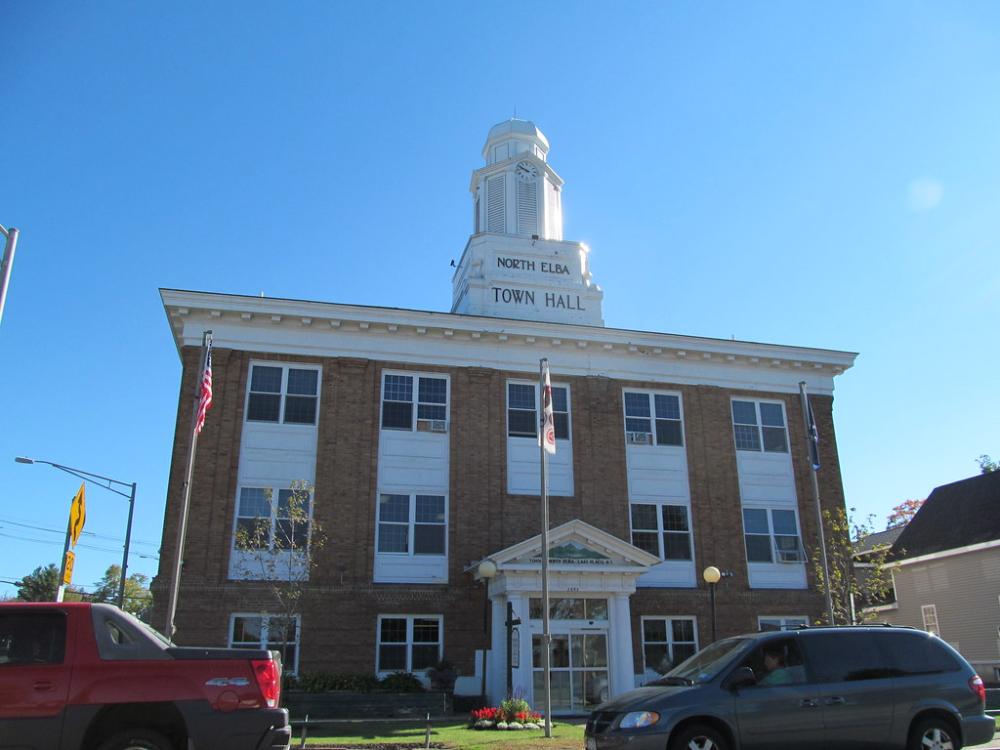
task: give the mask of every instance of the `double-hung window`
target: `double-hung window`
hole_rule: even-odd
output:
[[[376,672],[413,672],[432,668],[440,661],[442,650],[442,617],[433,615],[379,615],[378,620],[378,643]]]
[[[537,431],[539,426],[540,412],[536,409],[538,385],[514,382],[508,382],[508,437],[525,437],[537,439]],[[567,386],[553,386],[552,391],[553,416],[556,439],[564,440],[570,438],[569,415],[569,395]]]
[[[805,563],[805,556],[802,547],[795,512],[791,510],[743,508],[743,516],[747,557],[749,563]]]
[[[771,453],[788,453],[788,440],[784,410],[781,403],[760,401],[732,400],[732,411],[735,441],[737,450]]]
[[[311,492],[307,489],[280,489],[276,491],[270,487],[240,487],[237,507],[234,547],[244,550],[282,550],[303,551],[308,547],[311,515]]]
[[[289,617],[276,615],[239,613],[231,616],[229,643],[230,648],[247,649],[262,649],[275,650],[281,653],[283,671],[293,674],[297,672],[297,659],[299,648],[300,629],[298,616]]]
[[[758,628],[760,632],[790,630],[799,627],[804,627],[808,625],[808,618],[804,616],[769,616],[763,615],[758,617]]]
[[[633,444],[683,446],[683,434],[680,396],[672,394],[624,391],[625,428],[627,442]]]
[[[317,416],[319,369],[312,367],[302,367],[287,365],[251,364],[246,411],[246,419],[250,422],[265,422],[289,424],[315,425]]]
[[[691,535],[688,510],[687,506],[662,503],[631,503],[632,544],[664,560],[679,560],[686,561],[692,559],[691,544]]]
[[[439,377],[393,373],[386,372],[383,376],[382,407],[381,428],[410,431],[447,432],[448,406],[448,380],[444,377]]]
[[[377,545],[378,553],[385,553],[405,555],[444,555],[446,551],[446,530],[447,526],[446,499],[444,495],[400,494],[384,494],[379,495],[378,514]]]
[[[686,617],[665,618],[661,617],[642,617],[643,654],[645,670],[663,674],[698,651],[695,622],[694,618]]]

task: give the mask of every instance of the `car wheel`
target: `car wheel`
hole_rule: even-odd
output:
[[[145,729],[129,729],[115,734],[99,745],[98,750],[174,750],[174,746],[171,741],[156,731]]]
[[[913,725],[910,734],[910,739],[907,746],[908,750],[961,750],[961,743],[959,737],[952,724],[943,718],[931,717],[922,720]]]
[[[669,750],[729,750],[729,744],[720,732],[710,726],[702,725],[693,725],[682,730],[669,744]]]

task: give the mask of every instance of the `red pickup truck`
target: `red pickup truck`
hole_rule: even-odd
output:
[[[281,663],[275,651],[177,647],[132,616],[104,603],[0,603],[0,749],[12,750],[288,750],[290,739],[287,709],[279,708]]]

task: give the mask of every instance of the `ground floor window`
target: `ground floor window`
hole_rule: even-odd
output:
[[[248,614],[240,613],[231,615],[229,643],[230,648],[253,649],[266,649],[278,651],[282,657],[283,671],[288,674],[297,674],[300,631],[299,616],[289,617],[270,614]]]
[[[808,618],[804,616],[765,616],[758,616],[758,630],[762,632],[771,631],[789,630],[794,628],[808,625]]]
[[[435,615],[380,615],[378,619],[378,642],[376,671],[381,672],[414,672],[428,669],[434,666],[441,660],[442,646],[442,617]]]
[[[645,670],[663,674],[698,651],[696,630],[694,617],[642,617],[643,654]]]

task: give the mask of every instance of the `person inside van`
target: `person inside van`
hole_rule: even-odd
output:
[[[766,673],[758,680],[758,684],[763,685],[779,685],[790,684],[794,682],[794,678],[787,665],[784,653],[780,648],[771,648],[764,651],[763,663]]]

